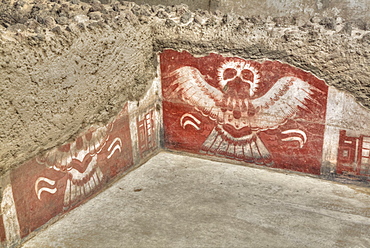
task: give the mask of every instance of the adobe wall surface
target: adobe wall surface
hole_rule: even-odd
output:
[[[339,14],[342,17],[353,21],[365,18],[370,19],[369,10],[370,0],[339,0],[334,1],[326,0],[265,0],[261,1],[251,0],[235,0],[231,1],[221,0],[205,0],[201,1],[187,0],[180,1],[180,0],[167,1],[159,0],[134,0],[137,4],[166,5],[175,5],[183,3],[189,6],[189,8],[193,11],[200,9],[211,11],[219,10],[225,13],[233,13],[245,16],[274,16],[272,17],[284,16],[307,17],[315,15],[323,17],[332,17]],[[105,2],[109,2],[109,0],[105,0]]]
[[[349,20],[355,20],[359,18],[370,18],[369,11],[369,7],[370,1],[366,0],[338,0],[334,1],[326,0],[282,0],[278,1],[270,0],[257,1],[243,0],[229,1],[219,0],[214,3],[217,9],[223,10],[226,12],[233,12],[242,15],[246,15],[285,16],[289,15],[294,16],[308,16],[316,14],[322,17],[331,17],[339,14],[341,16]]]

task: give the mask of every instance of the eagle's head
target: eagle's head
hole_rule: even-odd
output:
[[[236,58],[231,59],[222,64],[218,71],[218,77],[220,86],[225,93],[233,98],[243,99],[252,97],[258,89],[260,76],[257,70],[244,60]]]
[[[225,95],[223,106],[224,111],[232,111],[234,118],[239,119],[242,115],[243,112],[250,116],[256,112],[250,102],[251,97],[253,97],[255,93],[258,89],[259,85],[260,76],[257,70],[253,67],[246,61],[242,59],[236,58],[232,58],[222,64],[218,71],[219,86],[220,86]]]

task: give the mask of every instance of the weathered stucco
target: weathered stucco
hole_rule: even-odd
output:
[[[44,150],[66,142],[93,123],[105,123],[119,111],[127,100],[135,100],[144,94],[149,83],[155,74],[152,56],[152,45],[149,26],[145,25],[135,26],[129,22],[123,23],[120,29],[113,29],[101,22],[102,27],[91,25],[87,27],[81,22],[76,22],[69,26],[74,31],[60,30],[51,25],[54,32],[47,29],[43,30],[38,33],[29,33],[23,32],[13,35],[3,29],[1,47],[1,104],[0,159],[1,169],[5,170]]]
[[[203,10],[191,11],[184,5],[167,7],[161,6],[138,5],[126,2],[103,5],[96,1],[90,4],[76,1],[27,4],[18,1],[13,3],[5,2],[1,4],[1,62],[0,75],[1,79],[0,166],[4,172],[41,152],[71,140],[93,123],[106,123],[116,115],[128,99],[138,100],[145,92],[155,75],[156,61],[156,53],[168,48],[179,50],[186,50],[196,55],[206,55],[212,52],[257,60],[270,59],[285,62],[312,73],[329,84],[352,93],[364,106],[370,107],[369,67],[370,45],[370,36],[366,22],[356,22],[347,20],[340,16],[333,16],[322,18],[314,15],[297,17],[261,17],[241,16],[231,13],[225,14],[219,11],[212,13]]]
[[[138,4],[142,4],[147,3],[153,5],[163,4],[161,5],[187,4],[192,11],[199,9],[204,9],[210,11],[220,10],[226,13],[232,12],[240,15],[249,16],[286,16],[303,16],[308,17],[314,15],[325,17],[335,15],[339,15],[345,18],[353,21],[365,18],[370,18],[369,9],[369,0],[338,0],[334,1],[326,0],[247,0],[235,0],[231,1],[225,0],[171,0],[133,0]],[[108,4],[112,0],[101,0]]]

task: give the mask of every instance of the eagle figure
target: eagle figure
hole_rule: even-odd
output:
[[[226,60],[218,69],[218,85],[214,87],[206,81],[206,77],[196,68],[191,66],[184,66],[177,69],[168,74],[168,78],[174,79],[164,93],[165,100],[174,101],[180,98],[184,102],[194,107],[196,111],[214,121],[216,125],[201,147],[201,152],[229,157],[240,160],[268,165],[273,163],[270,153],[259,136],[259,132],[277,128],[295,116],[300,109],[308,110],[308,100],[320,104],[312,96],[315,92],[320,90],[308,83],[294,76],[286,76],[278,79],[268,91],[263,96],[255,96],[260,87],[260,74],[248,61],[237,58]]]
[[[64,204],[66,208],[77,200],[91,193],[103,180],[103,174],[98,164],[98,155],[107,144],[109,137],[107,134],[108,127],[102,126],[79,137],[75,141],[67,144],[50,150],[36,161],[40,164],[43,164],[52,169],[58,172],[62,175],[67,175],[66,189],[64,195]],[[35,193],[40,201],[42,192],[48,192],[52,194],[57,192],[56,182],[60,179],[54,180],[50,179],[52,178],[40,177],[36,180],[35,187]]]

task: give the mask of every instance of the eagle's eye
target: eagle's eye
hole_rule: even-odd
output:
[[[254,81],[254,76],[253,72],[247,69],[243,69],[245,70],[242,70],[241,74],[241,78],[245,81],[255,82]]]
[[[225,80],[229,80],[235,78],[237,75],[237,70],[236,70],[233,68],[228,68],[224,70],[223,75],[223,79]]]

